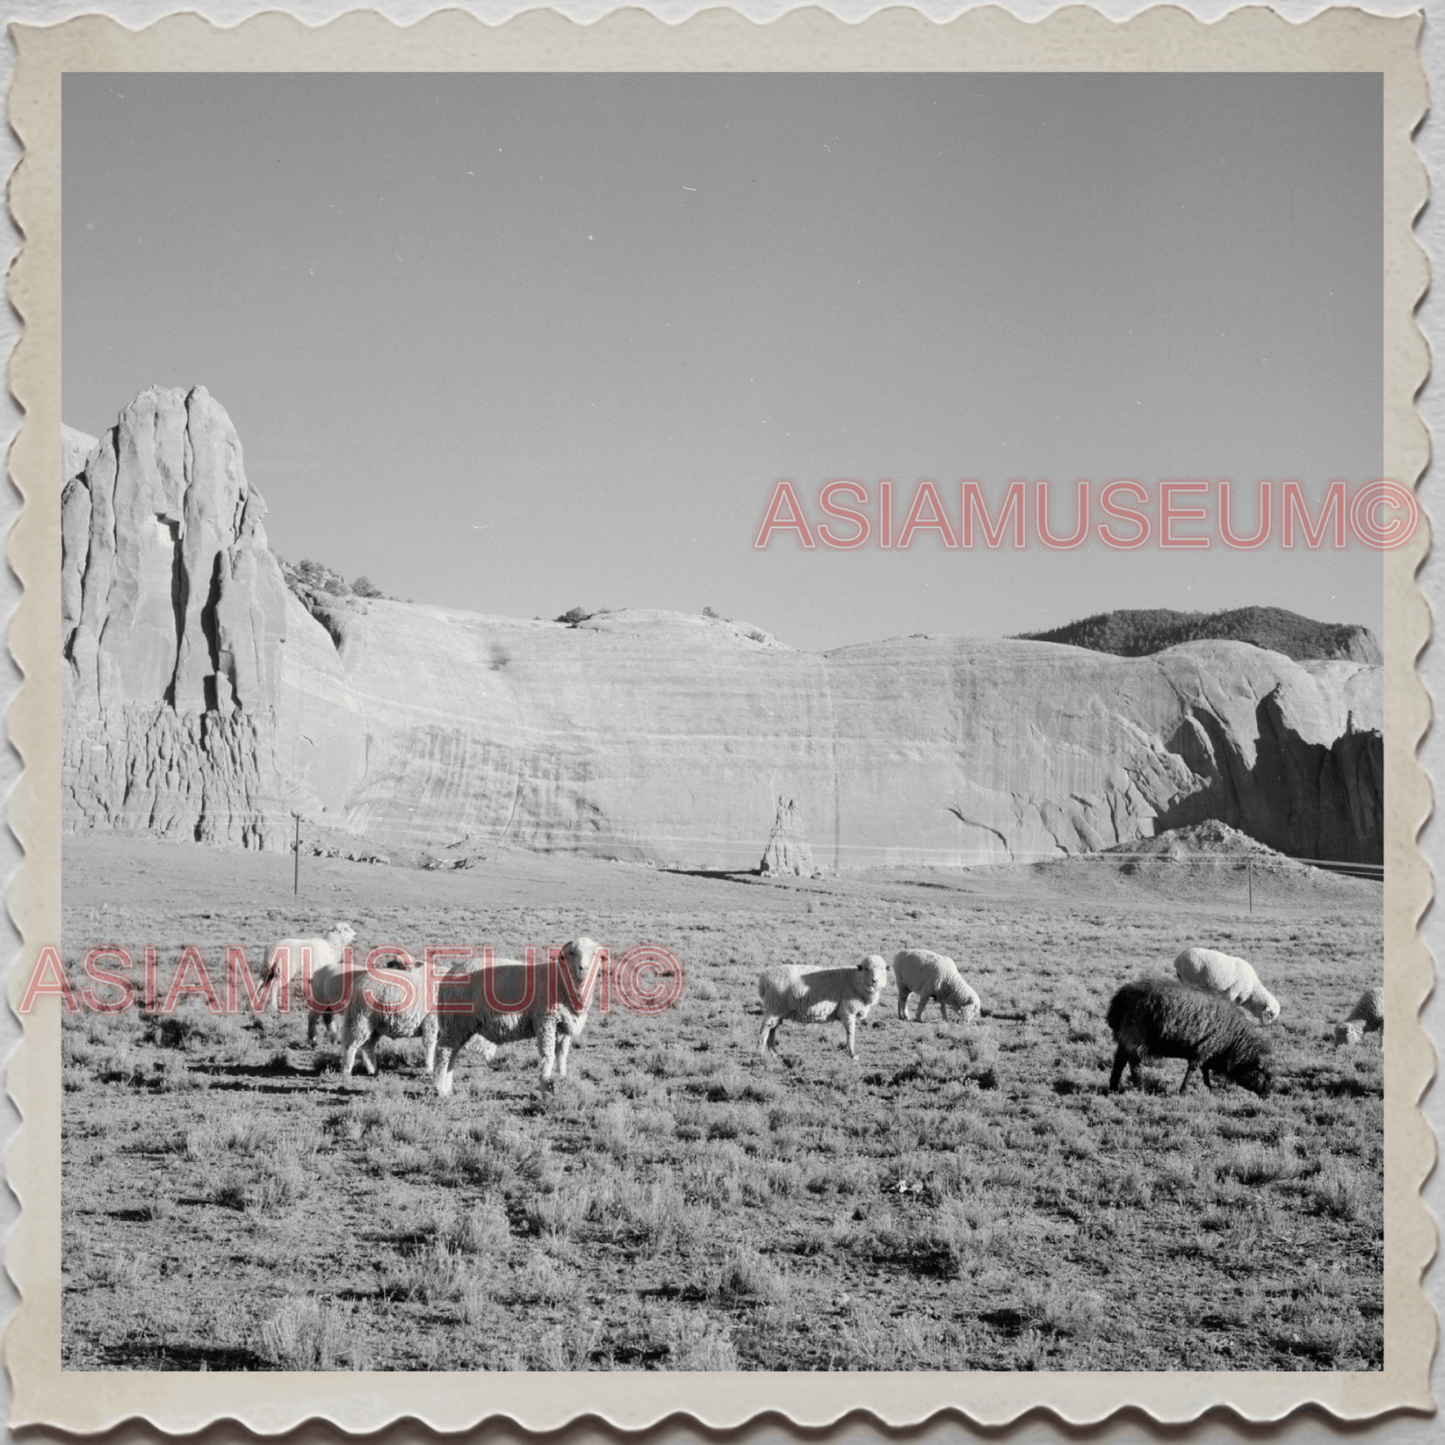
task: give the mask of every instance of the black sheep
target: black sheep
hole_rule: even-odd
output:
[[[1271,1088],[1267,1041],[1240,1010],[1223,997],[1207,994],[1171,979],[1149,978],[1121,986],[1110,1003],[1106,1018],[1117,1044],[1110,1082],[1110,1091],[1118,1091],[1126,1062],[1136,1086],[1140,1084],[1139,1065],[1144,1058],[1180,1057],[1188,1062],[1180,1092],[1184,1092],[1197,1065],[1201,1070],[1206,1087],[1212,1089],[1211,1072],[1221,1073],[1233,1082],[1265,1098]]]

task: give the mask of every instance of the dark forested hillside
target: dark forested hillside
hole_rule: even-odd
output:
[[[1373,664],[1383,661],[1379,641],[1365,626],[1322,623],[1277,607],[1249,607],[1216,613],[1184,612],[1167,609],[1121,610],[1098,614],[1048,631],[1022,635],[1025,640],[1056,642],[1122,656],[1145,656],[1182,643],[1204,639],[1222,639],[1242,641],[1283,654],[1295,660],[1343,658]]]

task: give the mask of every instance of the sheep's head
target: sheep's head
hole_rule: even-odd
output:
[[[1262,1098],[1267,1098],[1272,1089],[1272,1075],[1267,1066],[1260,1062],[1250,1062],[1235,1070],[1230,1072],[1229,1077],[1237,1084],[1256,1094]]]
[[[601,950],[601,946],[586,936],[570,941],[562,946],[561,955],[579,993],[586,983],[594,961]]]
[[[352,926],[346,923],[335,923],[325,936],[328,941],[333,941],[339,952],[352,944],[356,937],[356,932]]]
[[[1278,1019],[1280,1012],[1280,1005],[1277,999],[1261,988],[1250,999],[1248,1007],[1263,1024],[1271,1024]]]
[[[946,982],[947,1004],[962,1011],[964,1023],[969,1024],[977,1019],[981,1011],[981,1004],[975,991],[961,978],[956,981],[950,978]]]
[[[875,954],[865,957],[858,967],[859,973],[867,978],[872,995],[876,998],[886,986],[888,975],[888,965],[883,957]]]
[[[1347,1042],[1352,1044],[1359,1042],[1363,1034],[1364,1026],[1363,1022],[1358,1020],[1335,1024],[1334,1039],[1336,1045]]]
[[[379,960],[380,967],[386,970],[406,971],[418,967],[418,961],[411,956],[407,951],[399,949],[389,954],[383,954]]]

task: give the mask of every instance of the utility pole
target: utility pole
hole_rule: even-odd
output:
[[[300,846],[300,815],[296,812],[295,817],[294,865],[293,880],[293,895],[299,896],[299,868]]]
[[[1249,910],[1251,917],[1253,910],[1252,868],[1252,855],[1249,855],[1247,859],[1249,898]]]

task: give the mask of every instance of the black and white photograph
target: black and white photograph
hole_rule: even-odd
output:
[[[60,577],[60,938],[39,953],[19,1008],[60,1010],[60,1363],[65,1372],[1163,1372],[1377,1374],[1385,1369],[1385,562],[1421,525],[1410,477],[1386,476],[1383,76],[1357,73],[175,73],[97,70],[63,75]]]

